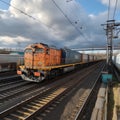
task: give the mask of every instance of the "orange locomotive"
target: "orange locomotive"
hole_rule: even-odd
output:
[[[30,81],[34,81],[38,82],[44,79],[45,79],[46,75],[46,70],[47,70],[46,66],[51,66],[60,65],[61,63],[61,50],[59,49],[53,48],[55,47],[49,47],[48,45],[41,43],[39,44],[35,43],[37,44],[28,45],[30,46],[26,47],[24,55],[24,66],[20,66],[20,68],[17,72],[18,74],[22,76],[23,79]],[[49,74],[48,72],[47,74]],[[48,68],[49,70],[49,67]]]

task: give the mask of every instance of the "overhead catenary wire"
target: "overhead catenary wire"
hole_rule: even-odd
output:
[[[72,4],[74,7],[74,9],[71,8],[72,11],[75,11],[73,10],[77,8],[76,2],[72,0],[66,0],[67,5],[72,3]],[[75,13],[75,17],[78,18],[79,18],[78,14],[76,15]],[[74,15],[73,13],[72,15]]]
[[[117,7],[118,0],[116,0],[115,5],[115,7],[113,15],[113,20],[115,17],[115,15]]]
[[[64,12],[54,0],[51,1],[55,4],[55,5],[60,11],[68,21],[80,34],[84,36],[83,34],[72,22]]]
[[[1,2],[9,6],[10,6],[18,11],[23,14],[36,21],[44,25],[48,28],[53,29],[51,25],[50,27],[49,25],[44,23],[38,19],[34,17],[31,15],[30,15],[27,13],[16,7],[7,2],[3,1],[5,0],[0,0],[0,2]]]
[[[108,11],[108,16],[107,20],[109,20],[110,10],[111,3],[110,0],[109,0]]]
[[[48,28],[53,29],[51,25],[50,27],[49,25],[44,23],[38,19],[34,17],[31,15],[30,15],[27,13],[18,8],[13,5],[10,4],[10,3],[3,1],[5,0],[0,0],[0,2],[1,2],[9,6],[10,6],[18,11],[23,14],[36,21],[39,22],[44,25]],[[59,7],[59,9],[63,14],[69,22],[71,25],[72,23],[72,25],[80,34],[84,36],[82,32],[75,26],[74,26],[72,22],[62,10],[56,3],[54,0],[52,0],[54,4],[55,4],[58,9]]]
[[[75,12],[80,13],[78,12],[80,10],[79,7],[80,7],[77,3],[77,1],[73,0],[66,0],[67,4],[68,3],[74,2],[71,4],[75,7],[73,8],[77,8],[75,9],[79,10]],[[78,18],[78,19],[74,21],[74,24],[79,25],[77,24],[81,24],[80,19],[79,20],[79,14],[78,15],[77,13],[76,18]],[[82,33],[84,38],[85,38],[85,40],[92,43],[92,47],[93,45],[92,41],[88,41],[89,38],[84,35],[86,34]],[[86,26],[82,24],[82,25],[78,26],[80,27],[78,28],[82,30],[83,29],[83,25],[84,27]],[[72,15],[73,15],[73,14],[72,13]]]
[[[12,5],[9,3],[3,0],[0,0],[0,2],[1,2],[9,6],[10,6],[18,11],[23,14],[36,21],[42,24],[48,28],[54,30],[55,30],[53,27],[46,24],[38,19],[27,13],[13,5]],[[85,35],[76,27],[68,17],[64,12],[58,5],[54,0],[51,1],[55,4],[55,5],[60,11],[68,21],[76,30],[76,31],[82,35],[86,41],[90,42],[92,42],[87,40]]]
[[[75,7],[74,8],[78,10],[77,12],[76,11],[77,14],[74,16],[77,18],[74,22],[74,24],[78,24],[78,21],[80,24],[79,14],[78,13],[80,12],[78,12],[79,10],[79,8],[77,4],[76,5],[76,1],[72,0],[66,0],[66,3],[73,3],[71,4]],[[82,27],[83,26],[80,26],[80,30]],[[72,8],[71,7],[71,9],[72,9]],[[72,13],[72,15],[73,15],[73,14]]]
[[[68,21],[77,31],[81,34],[86,41],[91,42],[93,41],[88,41],[87,37],[75,26],[69,18],[59,6],[55,1],[56,0],[51,0],[54,4],[60,11]]]

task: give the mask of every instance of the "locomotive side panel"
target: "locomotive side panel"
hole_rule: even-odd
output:
[[[49,61],[49,66],[58,65],[62,64],[61,63],[61,50],[50,48]],[[47,65],[46,64],[46,66],[47,66]]]

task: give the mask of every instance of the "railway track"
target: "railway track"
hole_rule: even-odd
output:
[[[39,84],[32,83],[30,83],[34,85],[31,85],[29,84],[27,89],[27,86],[24,86],[24,89],[22,85],[21,88],[22,89],[18,89],[18,87],[15,88],[17,89],[12,89],[11,93],[10,90],[8,88],[10,86],[10,88],[14,88],[12,87],[11,87],[12,85],[18,83],[16,84],[20,83],[21,85],[21,82],[26,82],[22,80],[10,80],[12,79],[8,80],[4,80],[1,82],[0,80],[1,88],[2,89],[3,89],[6,85],[6,89],[8,89],[8,91],[4,89],[5,91],[2,93],[0,101],[1,102],[0,111],[2,111],[14,105],[15,104],[17,104],[19,102],[24,101],[22,100],[29,98],[27,97],[32,96],[38,93],[43,90],[44,92],[46,87],[46,89],[49,87],[44,85],[49,84],[55,81],[56,81],[57,78],[53,79],[55,80],[45,81],[44,82]],[[65,75],[62,76],[63,77],[65,77]],[[58,76],[59,80],[61,77],[61,76],[59,78]],[[68,72],[67,76],[69,74]],[[74,77],[73,75],[72,77]],[[6,93],[4,92],[6,91]]]
[[[16,75],[16,71],[14,71],[16,70],[12,71],[0,72],[0,77],[3,77],[7,75],[7,76]]]
[[[5,82],[3,83],[7,82],[5,83],[9,82],[16,81],[16,80],[22,78],[20,76],[16,75],[9,75],[11,76],[7,75],[2,76],[4,77],[0,77],[0,83]]]
[[[16,96],[17,95],[18,95],[23,92],[26,93],[24,92],[28,90],[26,89],[30,90],[28,89],[34,90],[34,87],[36,87],[36,89],[41,86],[34,84],[36,83],[29,83],[20,79],[16,78],[15,80],[11,80],[11,76],[9,79],[5,79],[0,81],[0,101],[4,101],[2,102],[7,101],[8,101],[8,97],[9,99]],[[42,85],[41,82],[40,84]],[[28,83],[28,88],[27,86]],[[34,85],[29,85],[32,84]]]
[[[68,76],[68,80],[66,76],[67,81],[62,80],[54,83],[42,88],[36,92],[38,93],[34,95],[33,96],[28,98],[23,101],[22,101],[15,105],[5,110],[0,113],[0,119],[7,120],[19,120],[17,119],[23,120],[27,120],[35,118],[35,119],[39,119],[39,117],[35,117],[39,114],[43,111],[47,110],[49,106],[50,106],[57,101],[59,102],[62,101],[65,96],[70,93],[71,90],[75,90],[72,88],[76,88],[79,87],[79,86],[84,79],[94,71],[95,71],[95,67],[96,69],[98,68],[98,64],[100,65],[100,63],[97,64],[95,65],[86,69],[81,72],[81,76],[77,77],[76,77],[77,79],[75,80],[75,76],[69,77]],[[81,100],[82,101],[85,100],[86,96],[88,96],[89,92],[87,91],[82,95]],[[93,83],[91,82],[87,85],[91,85]],[[77,74],[79,75],[80,73],[78,72]],[[81,106],[83,104],[81,101]],[[89,87],[91,86],[86,86]]]
[[[36,84],[34,84],[22,82],[21,84],[17,85],[13,88],[11,88],[3,90],[0,91],[0,104],[2,104],[6,101],[8,101],[14,98],[14,99],[18,96],[24,93],[24,94],[27,93],[28,93],[28,91],[36,89]]]
[[[101,83],[100,79],[101,81],[101,72],[100,72],[97,77],[94,83],[92,84],[91,85],[91,89],[87,90],[89,89],[85,90],[85,93],[83,95],[87,93],[88,94],[86,98],[85,98],[82,106],[80,107],[78,108],[80,108],[76,113],[75,115],[74,113],[75,118],[74,116],[74,120],[79,120],[79,119],[83,120],[87,120],[91,118],[92,110],[95,104],[97,98],[97,94],[99,90]],[[105,65],[104,65],[101,70],[103,71],[105,67]]]
[[[94,91],[95,94],[94,88],[95,90],[99,89],[99,85],[97,84],[100,84],[100,81],[98,80],[100,76],[101,72],[103,66],[101,66],[101,71],[100,69],[96,69],[96,71],[92,71],[92,75],[91,73],[90,75],[87,79],[87,82],[82,86],[81,87],[83,88],[79,88],[77,92],[74,96],[73,98],[72,96],[72,100],[69,102],[64,111],[65,111],[61,118],[62,120],[66,119],[65,120],[88,120],[90,119],[90,116],[89,117],[88,114],[89,116],[91,112],[92,111],[88,111],[90,112],[88,113],[85,112],[89,110],[92,110],[92,108],[94,105],[94,104],[93,102],[89,109],[88,105],[88,102],[91,102],[92,98],[91,100],[91,97]],[[97,89],[95,88],[97,85]],[[86,119],[86,115],[87,115],[87,117],[87,119]],[[84,88],[86,89],[83,89]]]

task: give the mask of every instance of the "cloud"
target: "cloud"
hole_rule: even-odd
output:
[[[110,7],[114,8],[116,3],[116,0],[110,0]],[[109,6],[109,0],[101,0],[101,2],[105,5]],[[118,9],[120,9],[120,1],[118,0],[117,7],[118,5]]]
[[[113,19],[118,20],[120,19],[119,15],[120,5],[120,1],[118,0],[114,0],[110,0],[110,7],[109,5],[109,0],[100,0],[103,5],[107,6],[109,9],[109,19]],[[116,5],[116,1],[117,1],[117,7]],[[115,6],[116,7],[116,11],[115,8]],[[115,13],[115,14],[114,15],[114,13]],[[108,7],[108,6],[109,6],[109,7]]]
[[[30,41],[30,40],[20,36],[14,37],[4,36],[0,36],[0,40],[1,46],[5,46],[9,48],[12,47],[12,48],[16,48],[16,46],[19,47],[21,47],[21,43],[24,42],[25,45],[25,43],[28,44],[26,43]],[[4,41],[4,42],[3,43],[3,41]]]
[[[30,0],[32,1],[26,0],[11,0],[11,5],[23,11],[29,15],[34,16],[35,20],[29,16],[27,16],[23,14],[19,11],[10,6],[8,10],[0,10],[0,40],[2,43],[1,45],[0,43],[0,47],[6,47],[10,46],[15,47],[18,42],[21,42],[21,46],[24,48],[27,44],[35,43],[39,43],[42,42],[50,45],[54,45],[58,47],[62,47],[66,46],[72,48],[90,47],[93,46],[97,47],[101,46],[105,46],[106,41],[105,40],[105,33],[101,25],[103,23],[106,21],[107,12],[101,13],[100,13],[96,16],[92,14],[88,15],[81,5],[77,2],[76,1],[72,1],[68,3],[64,0],[55,0],[55,1],[59,6],[65,14],[63,15],[57,7],[52,1],[53,0]],[[66,15],[70,19],[68,20],[66,19]]]

